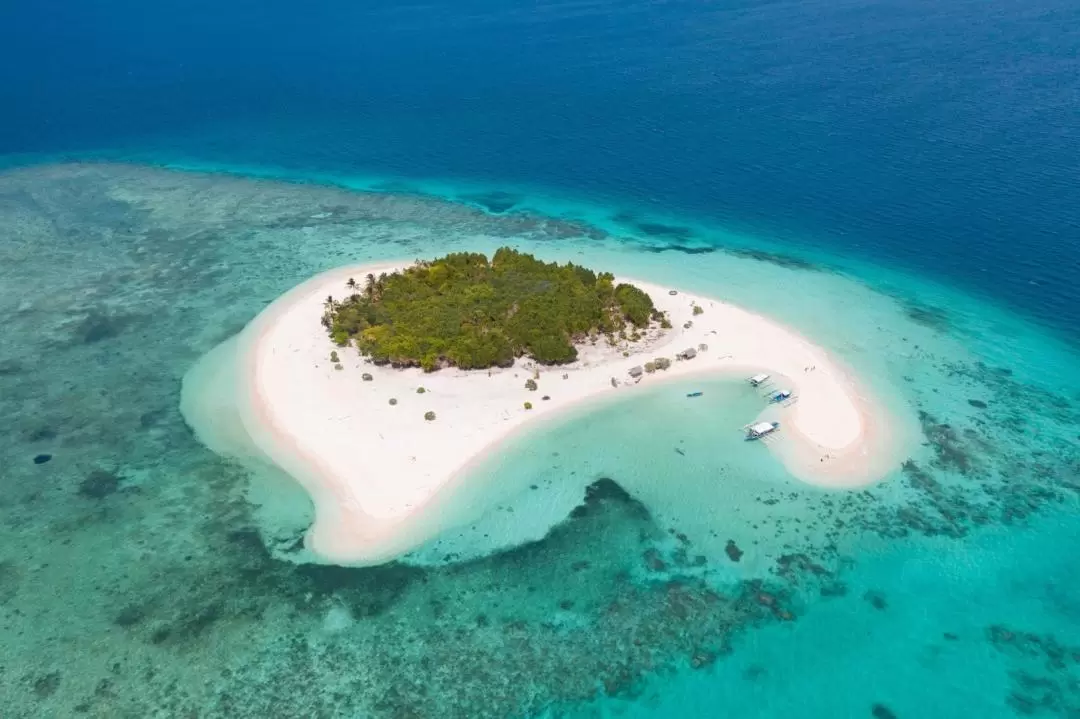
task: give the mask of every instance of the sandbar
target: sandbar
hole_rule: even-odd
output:
[[[435,497],[468,474],[468,467],[509,437],[582,403],[697,374],[747,378],[764,372],[772,376],[768,387],[758,388],[763,397],[761,414],[746,421],[780,421],[780,432],[760,450],[775,452],[791,474],[803,481],[833,488],[853,488],[872,483],[896,467],[900,458],[887,430],[888,417],[847,368],[825,351],[783,324],[728,303],[631,278],[618,277],[645,290],[672,322],[670,330],[651,330],[643,341],[612,346],[604,339],[579,347],[579,359],[570,365],[544,366],[520,358],[512,368],[468,371],[450,368],[432,372],[373,365],[353,347],[335,348],[320,321],[328,295],[341,299],[352,293],[346,281],[403,268],[407,261],[344,267],[325,272],[295,287],[268,306],[231,342],[227,382],[217,382],[211,396],[185,397],[185,415],[201,439],[218,452],[239,455],[258,454],[297,480],[312,498],[316,514],[305,543],[321,561],[353,565],[383,563],[421,544],[446,527]],[[630,371],[659,356],[673,360],[669,369],[632,378]],[[790,389],[797,401],[784,405],[769,405],[764,399],[769,389]],[[238,419],[227,432],[212,426],[226,404]],[[693,347],[696,357],[678,360],[675,355]],[[740,431],[738,427],[717,426],[716,432]],[[535,378],[538,390],[525,389],[529,378]],[[342,369],[329,359],[336,349]]]

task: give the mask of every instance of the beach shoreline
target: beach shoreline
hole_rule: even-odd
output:
[[[469,519],[438,510],[475,466],[511,438],[600,400],[628,396],[638,387],[701,376],[746,378],[764,371],[776,380],[774,387],[793,390],[798,402],[788,407],[765,404],[760,414],[745,421],[781,421],[781,430],[769,447],[797,479],[829,488],[854,488],[874,482],[898,466],[900,458],[886,428],[889,419],[846,369],[826,352],[783,325],[724,302],[628,278],[618,278],[644,289],[670,318],[673,328],[629,345],[609,347],[605,341],[579,347],[579,359],[570,365],[545,367],[519,360],[512,368],[470,371],[447,368],[434,373],[372,365],[351,348],[335,348],[320,321],[326,297],[346,297],[346,280],[403,268],[409,262],[389,262],[338,268],[309,279],[278,298],[239,334],[230,362],[236,363],[236,410],[246,446],[229,449],[230,441],[204,442],[219,452],[239,457],[260,455],[299,482],[312,498],[316,516],[307,536],[308,549],[321,560],[347,565],[385,562],[423,543],[448,526]],[[672,360],[671,368],[632,379],[627,371],[661,355]],[[697,357],[676,361],[676,353],[693,348]],[[334,369],[329,352],[337,351],[344,369]],[[198,411],[185,411],[193,426],[201,423]],[[524,388],[527,378],[539,383],[536,392]],[[435,421],[424,420],[426,411],[435,411]],[[717,427],[717,431],[739,431],[738,427]]]

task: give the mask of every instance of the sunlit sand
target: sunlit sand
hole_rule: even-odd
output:
[[[837,487],[852,487],[874,482],[900,461],[888,437],[882,412],[848,372],[824,351],[785,326],[730,304],[633,279],[619,278],[643,288],[672,321],[672,330],[652,330],[641,342],[611,346],[603,339],[579,348],[579,360],[566,366],[540,366],[520,359],[512,368],[468,371],[451,368],[431,373],[370,364],[353,348],[335,348],[320,321],[327,296],[342,298],[351,293],[346,281],[400,268],[403,263],[344,267],[320,275],[291,290],[269,306],[234,340],[235,348],[215,371],[231,373],[233,390],[222,393],[222,381],[202,397],[186,397],[187,416],[206,443],[226,454],[260,454],[299,481],[313,498],[316,517],[307,537],[307,547],[326,562],[371,563],[388,560],[431,538],[441,525],[436,496],[457,478],[467,482],[467,468],[513,432],[524,431],[572,406],[695,374],[770,375],[769,384],[761,387],[763,412],[745,422],[778,421],[781,429],[760,450],[775,451],[791,473],[803,481]],[[770,406],[766,396],[774,389],[790,390],[794,401]],[[219,409],[233,402],[239,426],[224,427]],[[672,360],[668,370],[636,371],[659,356]],[[717,433],[741,432],[741,427],[717,425]],[[330,359],[331,350],[339,353],[341,370]],[[535,379],[537,390],[526,389],[528,379]],[[676,359],[687,349],[693,358]]]

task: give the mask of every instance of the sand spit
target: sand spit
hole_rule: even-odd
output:
[[[782,431],[760,451],[775,451],[793,475],[804,481],[832,487],[857,487],[876,481],[897,465],[899,458],[882,410],[829,354],[781,324],[726,303],[623,277],[650,293],[657,307],[668,314],[674,329],[651,332],[643,342],[612,347],[604,339],[580,349],[579,360],[568,366],[544,367],[520,361],[513,368],[475,371],[450,369],[432,373],[371,365],[353,348],[334,348],[320,322],[327,296],[343,298],[351,293],[345,282],[403,267],[402,262],[339,268],[314,277],[276,300],[199,371],[199,382],[185,382],[184,413],[202,441],[219,453],[271,462],[300,482],[313,499],[316,517],[307,537],[308,548],[323,561],[352,564],[379,563],[411,550],[460,517],[441,516],[439,496],[447,494],[469,466],[511,434],[584,402],[634,392],[640,387],[696,374],[771,375],[771,384],[758,390],[763,395],[761,416],[746,421],[780,421]],[[660,356],[671,360],[670,369],[633,377],[631,371]],[[770,389],[790,389],[798,400],[788,405],[769,405],[764,398]],[[343,369],[336,369],[329,352],[336,349]],[[678,354],[692,348],[697,356],[678,360]],[[716,432],[736,432],[741,428],[718,425]],[[535,379],[538,390],[525,389],[528,379]]]

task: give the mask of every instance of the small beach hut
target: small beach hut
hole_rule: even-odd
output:
[[[641,377],[644,372],[644,368],[641,366],[636,366],[631,368],[628,372],[629,376],[636,379]]]
[[[770,375],[764,373],[753,376],[747,380],[751,385],[756,387],[761,385],[770,379]]]
[[[692,348],[688,348],[677,354],[677,359],[687,360],[695,358],[697,354],[697,350],[691,347]]]

